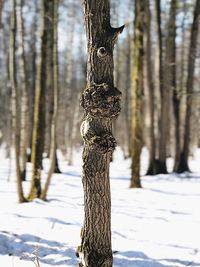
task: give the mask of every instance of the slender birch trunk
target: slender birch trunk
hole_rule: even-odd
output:
[[[41,181],[42,161],[43,157],[42,157],[44,149],[44,141],[45,119],[45,104],[46,82],[46,70],[47,48],[47,34],[49,22],[48,12],[49,8],[49,0],[42,0],[41,10],[42,15],[41,22],[41,35],[40,54],[38,59],[37,72],[36,87],[35,92],[34,113],[34,117],[32,143],[32,154],[31,152],[32,172],[31,185],[28,198],[31,200],[35,198],[40,198],[42,190],[41,187]]]
[[[131,157],[131,113],[131,99],[130,101],[131,95],[131,57],[130,59],[131,51],[131,41],[130,25],[126,28],[127,34],[127,41],[126,60],[126,72],[128,76],[126,80],[126,83],[125,88],[126,86],[125,93],[125,101],[124,114],[126,135],[125,139],[126,149],[125,157]]]
[[[17,189],[19,202],[24,202],[25,200],[23,190],[21,173],[20,166],[20,157],[19,159],[20,151],[20,140],[19,119],[19,106],[17,90],[16,73],[16,62],[15,58],[16,30],[16,2],[15,0],[11,0],[11,7],[12,9],[10,25],[10,34],[9,55],[9,72],[12,91],[12,119],[13,131],[14,143],[15,157],[15,161],[17,180]]]
[[[30,130],[29,139],[29,148],[31,148],[31,150],[28,155],[28,162],[31,162],[32,144],[32,137],[31,133],[33,133],[33,129],[34,113],[34,104],[35,98],[36,80],[37,77],[36,72],[37,72],[36,59],[37,52],[36,51],[36,45],[37,39],[36,41],[37,23],[36,14],[35,14],[33,23],[31,26],[31,38],[30,49],[32,54],[31,57],[31,77],[29,91],[30,97],[29,116],[29,132]],[[40,13],[37,6],[37,3],[35,3],[35,13]]]
[[[19,52],[20,50],[19,59],[19,71],[20,75],[21,97],[21,128],[20,149],[20,157],[21,175],[23,180],[25,180],[26,174],[27,151],[29,140],[29,104],[28,85],[27,81],[26,64],[25,60],[24,39],[24,30],[22,13],[23,1],[21,0],[17,0],[17,22],[18,38]]]

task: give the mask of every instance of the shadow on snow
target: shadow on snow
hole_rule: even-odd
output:
[[[34,235],[28,234],[17,235],[17,234],[5,231],[0,231],[0,250],[2,255],[8,255],[14,257],[19,257],[21,260],[34,261],[37,255],[40,262],[53,266],[66,265],[77,266],[77,259],[75,255],[75,248],[69,248],[66,244],[50,240],[47,240]],[[136,251],[127,251],[123,252],[114,252],[114,266],[116,267],[120,266],[129,267],[167,267],[174,266],[175,263],[180,264],[184,266],[200,266],[200,263],[195,262],[191,262],[177,259],[163,259],[155,260],[150,258],[142,252]],[[55,261],[55,255],[59,256]],[[165,263],[160,263],[160,261],[164,261]]]

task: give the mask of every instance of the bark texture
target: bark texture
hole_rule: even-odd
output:
[[[143,89],[144,91],[143,84],[143,57],[144,49],[143,44],[144,22],[144,18],[145,0],[135,1],[135,6],[134,37],[133,62],[132,73],[132,152],[131,150],[132,158],[132,173],[130,187],[132,188],[137,187],[141,187],[140,176],[140,159],[141,151],[143,144],[143,137],[142,133],[143,121]]]
[[[88,267],[112,267],[111,233],[111,203],[110,192],[109,169],[110,159],[116,144],[116,142],[112,134],[112,119],[116,117],[120,111],[120,99],[121,93],[114,87],[113,80],[113,72],[114,68],[113,59],[113,50],[115,42],[119,33],[121,33],[124,27],[116,28],[112,28],[110,24],[110,8],[108,0],[86,0],[84,3],[84,12],[86,27],[88,50],[87,79],[87,86],[82,95],[81,100],[81,104],[85,111],[85,118],[81,127],[81,133],[84,141],[83,162],[83,172],[82,177],[84,192],[84,197],[85,213],[81,245],[78,253],[81,259],[81,266]]]

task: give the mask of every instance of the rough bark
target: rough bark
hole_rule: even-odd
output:
[[[52,20],[53,26],[53,114],[51,122],[51,135],[50,156],[50,165],[47,176],[46,182],[43,191],[42,189],[41,199],[46,200],[47,193],[51,180],[51,178],[55,168],[56,147],[56,130],[57,126],[58,108],[58,90],[59,86],[58,81],[58,43],[57,45],[58,39],[57,27],[58,25],[58,10],[59,0],[53,0],[53,16]]]
[[[32,155],[31,153],[32,171],[31,186],[28,199],[30,200],[41,196],[41,180],[42,160],[42,156],[44,149],[44,140],[45,118],[45,102],[46,80],[46,61],[47,55],[46,51],[47,43],[47,34],[49,22],[48,14],[49,8],[49,0],[42,0],[42,14],[41,37],[40,35],[41,40],[40,55],[38,60],[37,71],[36,87],[35,91],[34,114],[34,120],[32,142]]]
[[[200,1],[198,0],[197,0],[195,5],[193,21],[191,29],[190,46],[189,50],[188,67],[188,73],[186,85],[186,94],[187,92],[186,101],[186,114],[185,118],[184,135],[184,140],[183,149],[181,154],[180,161],[177,168],[177,172],[180,173],[187,171],[190,171],[188,163],[189,151],[190,140],[191,134],[191,125],[190,125],[192,110],[192,97],[194,80],[195,60],[196,59],[197,41],[199,28],[200,12]]]
[[[9,54],[9,72],[12,91],[12,117],[13,133],[14,141],[15,157],[15,161],[17,180],[17,189],[19,202],[24,202],[25,200],[23,192],[22,180],[20,166],[20,160],[19,156],[20,152],[20,140],[19,119],[19,108],[18,110],[19,105],[17,92],[16,71],[16,61],[15,57],[16,37],[16,2],[15,0],[11,0],[11,7],[12,9],[10,25],[10,33]]]
[[[143,136],[142,132],[143,122],[143,90],[144,92],[143,83],[143,57],[144,49],[143,44],[144,22],[144,16],[145,0],[135,1],[135,10],[134,33],[134,41],[133,56],[132,79],[132,133],[131,131],[132,137],[132,152],[131,150],[132,158],[132,173],[130,187],[132,188],[137,187],[141,187],[140,176],[140,159],[141,151],[143,144]]]
[[[19,65],[21,97],[21,126],[20,147],[20,157],[21,175],[23,180],[25,180],[26,174],[27,151],[27,149],[29,141],[29,107],[28,88],[27,79],[26,64],[25,60],[24,39],[24,30],[22,13],[23,1],[21,0],[17,0],[17,20],[18,40],[18,44],[20,53],[19,56]]]
[[[84,12],[86,27],[88,50],[87,79],[87,86],[81,98],[81,104],[85,111],[85,118],[82,124],[81,132],[84,142],[82,179],[84,192],[84,209],[85,213],[81,244],[78,253],[81,259],[81,266],[88,267],[112,267],[111,232],[111,204],[110,193],[109,170],[110,159],[116,144],[116,142],[112,134],[112,119],[116,117],[120,111],[120,97],[121,93],[114,87],[113,80],[113,72],[114,68],[113,59],[113,50],[118,34],[122,31],[124,27],[116,28],[112,28],[110,24],[110,8],[108,0],[86,0],[84,3]]]

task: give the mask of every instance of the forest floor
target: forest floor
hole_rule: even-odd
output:
[[[130,160],[124,160],[121,152],[118,148],[114,155],[114,160],[111,164],[112,215],[112,242],[114,254],[114,267],[168,267],[191,266],[200,267],[200,150],[197,150],[190,162],[192,173],[186,173],[180,176],[174,174],[151,176],[142,176],[143,189],[129,189],[130,175]],[[69,167],[65,161],[60,161],[60,167],[63,173],[54,175],[48,197],[48,203],[37,199],[31,203],[17,204],[15,173],[9,160],[4,158],[4,153],[1,153],[0,162],[0,267],[36,267],[36,258],[38,258],[40,267],[54,266],[63,267],[73,267],[77,265],[77,259],[75,255],[76,248],[80,243],[80,232],[83,220],[83,193],[81,179],[81,165],[80,152],[74,155],[74,165]],[[147,154],[144,149],[142,160],[142,175],[147,167]],[[30,184],[27,180],[24,184],[25,191],[28,192]],[[172,165],[172,160],[168,159],[169,169]]]

